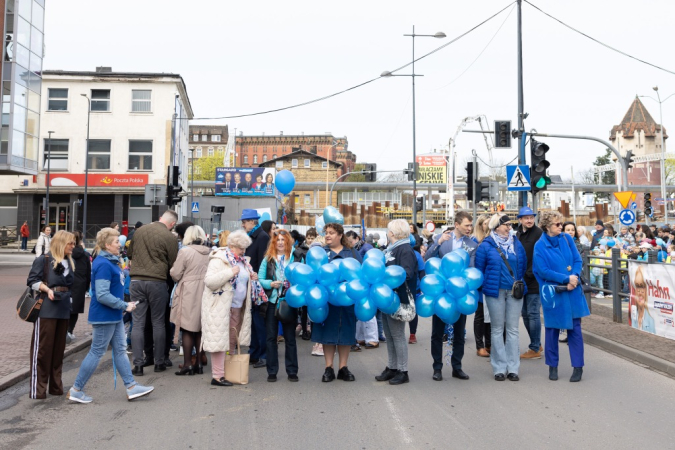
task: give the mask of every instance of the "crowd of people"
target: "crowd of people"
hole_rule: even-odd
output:
[[[93,254],[86,252],[81,234],[58,231],[52,238],[49,226],[43,230],[36,246],[36,256],[27,283],[45,297],[31,342],[31,399],[64,394],[61,375],[65,345],[72,339],[79,314],[84,313],[86,293],[92,296],[87,320],[92,326],[92,345],[67,396],[72,401],[86,403],[93,401],[83,390],[110,345],[115,369],[121,375],[129,401],[151,393],[154,388],[136,383],[148,367],[159,373],[173,366],[169,351],[180,350],[183,360],[175,372],[176,377],[203,374],[205,365],[211,364],[211,386],[232,386],[224,370],[226,355],[247,346],[252,368],[266,368],[268,382],[276,382],[280,373],[279,344],[284,343],[284,365],[288,381],[299,382],[298,339],[313,341],[311,354],[325,359],[323,382],[356,380],[348,365],[350,353],[387,345],[387,366],[374,379],[394,385],[408,383],[408,347],[417,343],[418,316],[409,322],[380,312],[368,322],[358,321],[353,306],[328,305],[328,315],[322,323],[311,323],[305,307],[299,308],[294,322],[280,320],[277,309],[285,307],[283,300],[291,285],[284,270],[293,262],[304,262],[310,247],[323,247],[329,260],[353,258],[361,262],[367,252],[376,247],[384,252],[386,264],[403,267],[407,280],[395,291],[402,305],[410,305],[419,294],[426,261],[462,248],[470,254],[470,265],[484,274],[473,325],[477,356],[490,359],[495,381],[518,381],[521,360],[545,358],[550,380],[558,380],[559,341],[568,342],[573,370],[570,381],[581,381],[585,361],[580,319],[590,313],[581,287],[583,256],[589,252],[604,256],[616,246],[629,258],[644,258],[647,249],[658,248],[664,261],[675,253],[672,230],[622,227],[617,234],[611,225],[597,221],[594,233],[565,220],[559,212],[543,211],[536,225],[536,214],[527,207],[520,209],[516,224],[503,213],[480,215],[473,226],[473,216],[461,210],[450,227],[434,235],[400,219],[389,222],[385,237],[375,233],[364,235],[331,222],[321,230],[311,228],[304,234],[277,227],[273,221],[263,221],[256,210],[243,209],[240,231],[223,231],[210,239],[202,228],[189,222],[178,223],[177,213],[168,209],[157,222],[137,225],[127,240],[115,222],[98,233]],[[467,316],[463,314],[450,326],[434,315],[431,326],[432,380],[443,380],[443,343],[451,346],[451,376],[461,380],[469,379],[462,366]],[[519,324],[521,316],[529,338],[528,348],[520,354]],[[605,274],[591,269],[591,282],[602,288]],[[541,310],[544,318],[545,348],[542,344]]]

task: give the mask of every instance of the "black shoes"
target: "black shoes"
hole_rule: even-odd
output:
[[[167,366],[164,364],[155,364],[154,368],[154,372],[161,372],[166,371]]]
[[[557,367],[549,366],[549,380],[555,381],[558,380],[558,369]]]
[[[398,385],[406,383],[410,382],[409,381],[408,372],[406,371],[396,371],[396,375],[391,379],[389,380],[389,384],[392,385]]]
[[[169,358],[165,358],[164,366],[165,365],[167,367],[172,367],[173,365],[170,359]]]
[[[178,376],[190,375],[190,376],[194,375],[194,370],[193,366],[186,366],[188,367],[184,367],[180,370],[174,373]]]
[[[274,374],[269,374],[267,378],[267,381],[270,382],[276,382],[277,380],[277,376]]]
[[[581,381],[583,371],[583,367],[575,367],[573,371],[573,373],[570,379],[570,382],[577,382]]]
[[[392,379],[396,376],[397,372],[398,371],[386,367],[383,372],[379,375],[374,378],[378,381],[388,381]]]
[[[233,386],[233,384],[225,379],[226,378],[222,377],[218,380],[212,378],[211,383],[211,385],[216,386],[220,386],[224,387],[229,386]]]
[[[249,365],[253,365],[257,363],[260,360],[256,359],[250,359],[249,361]]]
[[[433,377],[432,377],[434,381],[442,381],[443,377],[442,376],[442,371],[440,370],[434,370]]]
[[[497,381],[504,381],[506,378],[504,374],[501,373],[497,373],[499,374],[494,375],[494,379]]]
[[[132,370],[132,375],[137,376],[143,376],[143,366],[134,366]]]
[[[452,377],[457,378],[463,380],[468,380],[469,378],[469,376],[460,369],[453,369],[452,373]]]
[[[142,365],[143,367],[147,367],[155,365],[155,363],[154,358],[149,358],[151,359],[145,358]]]
[[[332,367],[327,367],[322,377],[322,382],[332,382],[336,378],[334,370]]]
[[[259,368],[266,367],[266,363],[265,359],[259,359],[258,361],[253,364],[253,368]]]
[[[306,330],[302,332],[301,336],[302,340],[310,340],[311,336],[311,333],[308,331]]]
[[[513,381],[519,381],[519,376],[517,374],[513,373],[509,373],[507,376],[508,380]]]
[[[355,381],[355,377],[349,370],[347,366],[343,366],[345,367],[340,368],[337,375],[337,379],[339,379],[345,381]]]
[[[194,366],[194,373],[197,374],[202,374],[204,373],[203,366],[201,365],[197,365],[199,366]]]
[[[293,382],[298,382],[299,380],[297,374],[290,374],[292,375],[288,375],[288,381]]]

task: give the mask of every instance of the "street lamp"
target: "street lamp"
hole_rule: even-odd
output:
[[[89,148],[89,134],[90,124],[91,102],[90,98],[85,94],[81,94],[88,102],[87,127],[86,147],[85,156],[85,178],[83,206],[83,238],[86,248],[87,226],[87,204],[88,186]]]
[[[415,37],[423,37],[444,38],[447,36],[442,32],[438,32],[432,35],[428,34],[415,34],[415,27],[413,26],[412,34],[404,34],[404,36],[412,38],[412,74],[395,74],[389,71],[382,72],[381,77],[404,76],[410,76],[412,79],[412,99],[413,121],[413,125],[412,129],[413,133],[413,168],[416,161],[416,117],[415,94],[415,77],[424,75],[415,74]],[[416,224],[416,220],[417,214],[415,201],[413,201],[412,208],[412,222]],[[415,172],[413,179],[413,198],[416,199],[416,178],[417,174]]]
[[[48,156],[47,172],[46,193],[45,226],[49,226],[49,198],[50,176],[51,152],[51,135],[55,132],[51,131],[48,131],[48,152],[47,150]]]
[[[193,222],[193,211],[192,204],[193,206],[194,186],[194,163],[195,165],[194,156],[194,149],[190,149],[190,167],[191,171],[190,194],[190,221]]]

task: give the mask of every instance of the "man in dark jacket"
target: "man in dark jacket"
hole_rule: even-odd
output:
[[[255,209],[243,209],[241,218],[242,226],[252,240],[252,244],[246,249],[245,256],[249,258],[253,270],[257,273],[268,247],[270,239],[269,235],[262,229],[259,223],[260,216]],[[266,330],[265,319],[259,311],[259,306],[253,305],[252,317],[251,342],[249,349],[250,360],[254,368],[266,367]]]
[[[596,233],[594,235],[591,244],[591,250],[592,250],[599,246],[599,242],[604,236],[604,230],[605,232],[604,224],[602,220],[598,219],[595,224]]]
[[[521,354],[521,359],[540,359],[542,351],[541,344],[541,327],[540,308],[541,304],[539,286],[532,269],[534,247],[536,243],[540,238],[542,234],[542,230],[535,225],[535,213],[528,207],[521,208],[517,217],[520,223],[517,232],[517,237],[523,246],[527,257],[527,268],[524,276],[524,280],[527,286],[527,293],[524,299],[522,310],[522,317],[530,339],[529,349],[525,353]]]

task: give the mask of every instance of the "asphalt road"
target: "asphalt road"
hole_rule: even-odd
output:
[[[419,344],[410,346],[410,383],[399,387],[376,382],[373,377],[386,366],[386,347],[351,354],[349,366],[358,379],[354,382],[320,383],[324,359],[310,356],[310,342],[299,341],[300,383],[289,383],[282,370],[277,383],[267,383],[265,369],[251,369],[250,385],[222,388],[209,386],[210,374],[176,378],[171,370],[160,374],[149,372],[137,381],[157,387],[150,396],[128,403],[120,378],[115,392],[109,352],[85,390],[95,401],[87,405],[69,403],[64,397],[52,397],[43,401],[29,400],[27,381],[0,393],[0,449],[24,449],[61,448],[84,449],[154,448],[169,449],[252,448],[260,449],[335,448],[345,449],[444,448],[594,449],[673,448],[672,419],[675,396],[675,380],[587,345],[584,378],[579,384],[567,381],[571,373],[566,346],[561,346],[560,381],[550,382],[544,360],[522,361],[519,382],[494,382],[489,361],[476,356],[470,325],[463,367],[472,379],[464,382],[450,377],[451,370],[446,366],[443,382],[433,382],[429,351],[430,321],[420,320]],[[64,386],[71,387],[85,351],[68,358],[64,368]],[[525,348],[526,334],[521,327],[521,348]],[[175,370],[180,357],[172,352]]]

